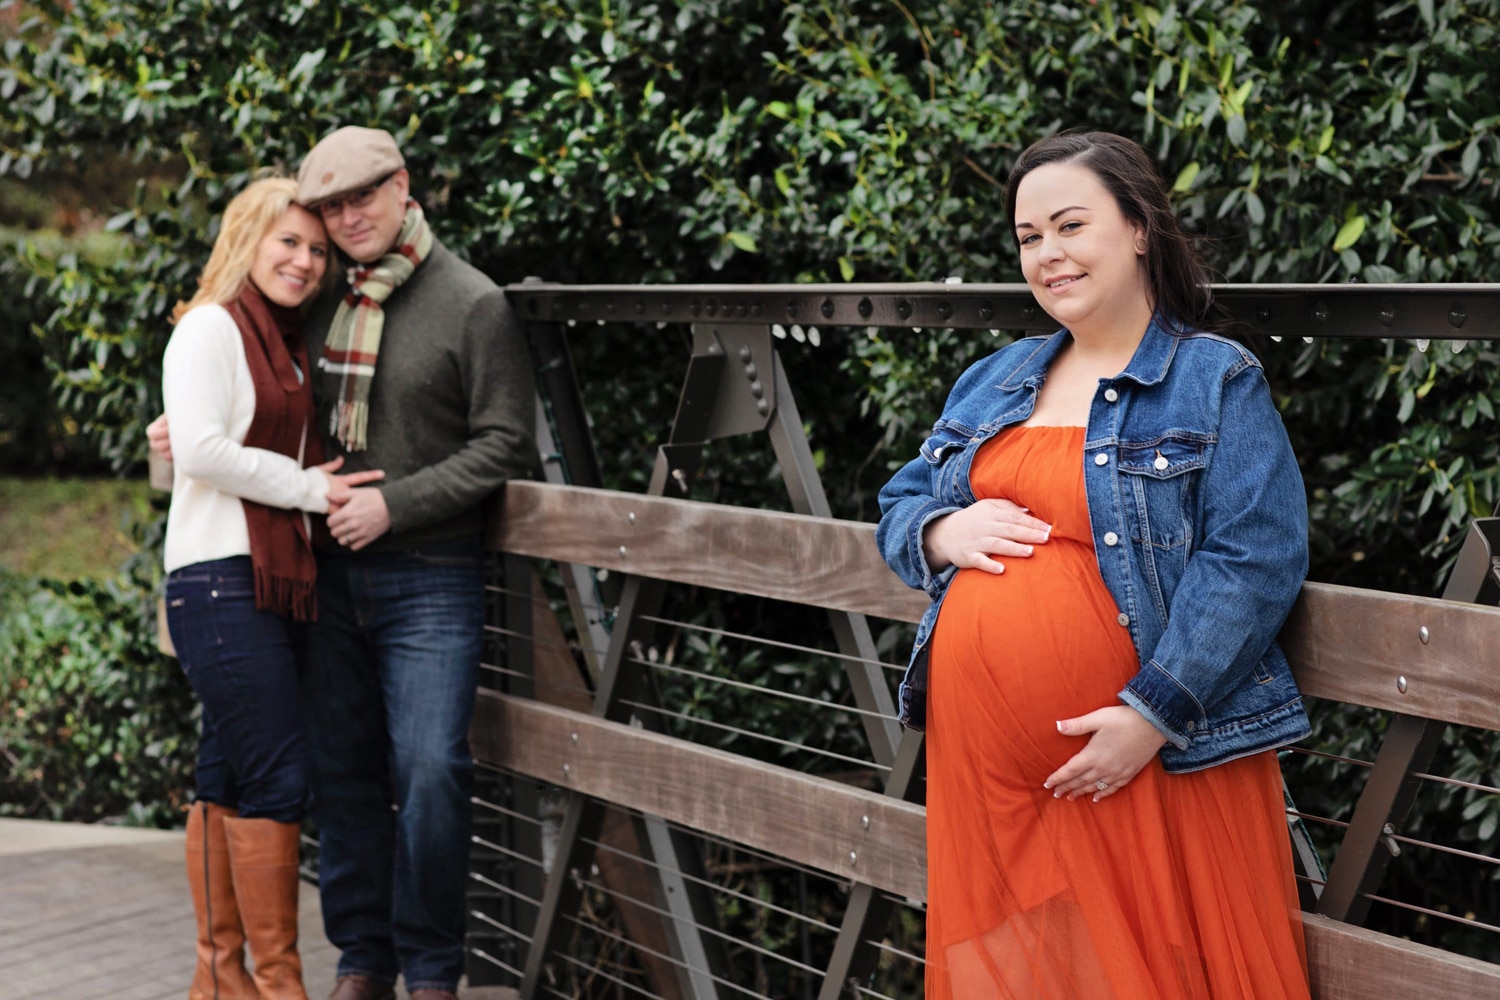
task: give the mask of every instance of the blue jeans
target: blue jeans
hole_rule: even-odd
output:
[[[202,723],[196,776],[199,799],[238,810],[243,817],[298,823],[306,812],[308,795],[304,744],[297,710],[298,672],[295,652],[302,638],[303,627],[272,612],[256,610],[250,557],[240,556],[192,564],[171,572],[166,587],[168,629],[180,662],[202,705]]]
[[[397,553],[319,553],[318,583],[319,618],[309,632],[309,651],[303,689],[314,792],[313,814],[320,832],[320,894],[327,938],[342,951],[338,972],[392,983],[402,973],[408,991],[426,987],[455,991],[463,969],[473,764],[467,738],[474,705],[482,637],[484,595],[481,547],[477,539]]]

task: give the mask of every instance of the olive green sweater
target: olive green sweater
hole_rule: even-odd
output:
[[[536,465],[534,438],[535,397],[532,364],[519,320],[500,290],[489,278],[435,242],[430,255],[384,304],[385,316],[377,366],[371,387],[367,451],[347,454],[329,432],[329,399],[318,398],[319,425],[328,458],[344,455],[343,473],[380,468],[387,474],[380,487],[390,514],[391,530],[365,551],[408,550],[429,542],[476,537],[483,531],[484,501],[511,477],[526,478]],[[319,359],[339,299],[348,289],[342,280],[316,304],[308,320],[309,357]],[[314,385],[321,389],[320,373],[314,373]]]

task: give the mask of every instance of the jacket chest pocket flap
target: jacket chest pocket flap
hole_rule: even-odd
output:
[[[1189,474],[1205,468],[1209,438],[1205,435],[1168,435],[1156,440],[1142,443],[1122,442],[1118,449],[1118,467],[1125,493],[1135,500],[1131,507],[1132,532],[1136,541],[1162,548],[1172,548],[1186,543],[1191,535],[1192,493],[1198,478]]]
[[[941,464],[949,453],[960,450],[970,442],[976,432],[960,424],[940,421],[933,428],[931,436],[923,442],[920,448],[921,454],[926,461],[934,465]]]

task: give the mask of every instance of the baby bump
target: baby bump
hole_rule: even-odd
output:
[[[971,754],[994,768],[997,781],[1009,777],[1028,786],[1039,783],[1085,744],[1084,739],[1059,735],[1055,722],[1119,703],[1117,693],[1138,670],[1138,659],[1127,628],[1118,623],[1119,612],[1098,573],[1091,548],[1054,541],[1028,560],[1009,560],[1004,574],[996,576],[976,570],[961,570],[950,585],[931,644],[929,707],[931,730],[948,752]]]

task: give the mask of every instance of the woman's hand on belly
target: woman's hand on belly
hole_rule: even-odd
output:
[[[923,535],[924,554],[932,571],[938,572],[950,565],[960,568],[977,568],[993,574],[1003,573],[1004,566],[995,556],[1026,558],[1031,555],[1034,545],[1046,543],[1053,526],[1028,514],[1027,509],[1005,499],[983,499],[968,507],[937,519],[927,525]]]
[[[1082,795],[1091,795],[1096,803],[1125,787],[1151,761],[1166,742],[1165,737],[1135,709],[1128,706],[1117,705],[1103,708],[1077,718],[1058,721],[1058,731],[1069,736],[1091,736],[1086,746],[1045,780],[1044,787],[1053,791],[1054,797],[1072,800]]]

